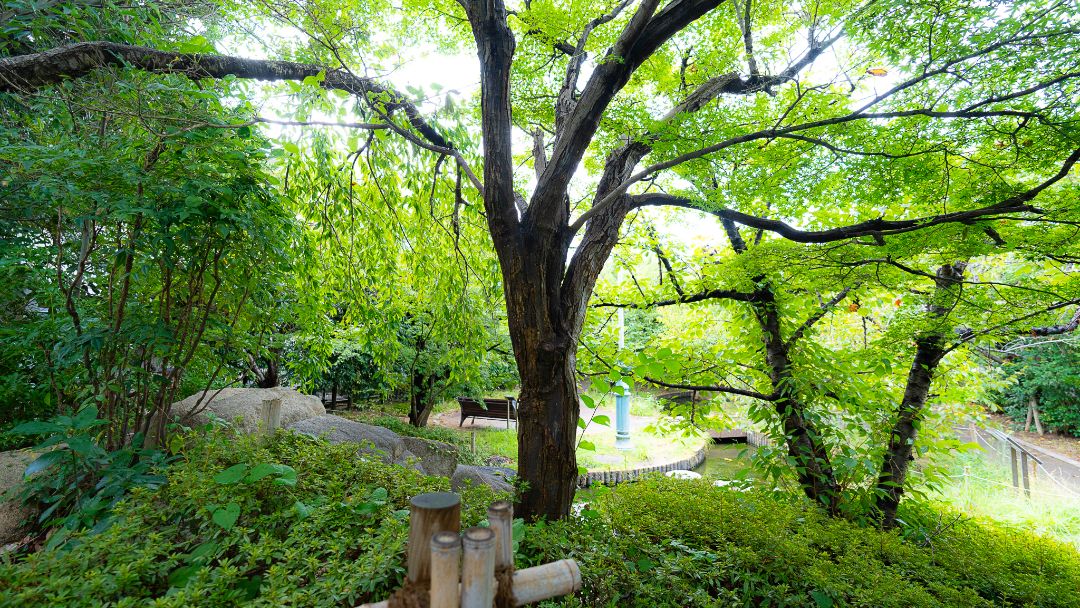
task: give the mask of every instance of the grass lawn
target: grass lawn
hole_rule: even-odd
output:
[[[660,410],[654,396],[642,393],[633,395],[631,401],[631,450],[618,450],[615,446],[615,416],[614,397],[590,393],[598,407],[594,410],[582,409],[581,415],[586,427],[578,430],[577,440],[586,442],[577,451],[578,464],[592,471],[617,470],[659,465],[688,458],[708,443],[705,437],[652,430]],[[494,455],[510,460],[512,467],[517,458],[517,433],[514,423],[509,430],[499,421],[484,421],[463,429],[458,427],[458,404],[452,399],[438,403],[431,416],[431,426],[439,428],[438,434],[452,433],[459,445],[471,445],[475,435],[475,452],[479,460],[486,460]],[[351,418],[376,422],[378,417],[389,415],[404,418],[409,407],[406,403],[374,404],[363,410],[339,413]],[[513,391],[494,392],[486,397],[501,397]]]

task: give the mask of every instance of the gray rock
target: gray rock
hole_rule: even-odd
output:
[[[486,485],[499,492],[513,492],[512,482],[517,473],[512,469],[501,467],[458,465],[451,478],[451,491],[460,491],[468,485]]]
[[[21,483],[26,466],[36,458],[34,454],[27,451],[15,450],[16,451],[0,452],[0,546],[20,540],[24,534],[27,522],[34,514],[32,509],[24,506],[16,499],[5,499],[4,494]]]
[[[406,464],[406,458],[410,455],[402,438],[391,430],[350,420],[334,415],[321,415],[285,425],[288,429],[315,437],[323,437],[333,444],[349,443],[368,444],[367,447],[361,447],[361,453],[377,453],[381,459],[387,462]]]
[[[320,399],[315,396],[302,394],[291,388],[283,387],[276,387],[268,389],[248,388],[229,388],[198,393],[172,405],[170,411],[171,416],[178,416],[182,423],[189,426],[202,426],[211,421],[210,415],[234,424],[237,430],[246,433],[256,432],[261,421],[262,401],[270,399],[281,399],[281,426],[286,427],[293,423],[318,416],[325,415],[326,411]]]
[[[421,470],[430,476],[452,477],[458,464],[458,453],[456,448],[448,443],[413,437],[404,436],[402,438],[407,450],[418,458]]]

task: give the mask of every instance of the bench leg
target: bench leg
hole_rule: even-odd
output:
[[[461,420],[459,423],[459,428],[462,427],[464,422],[467,418],[467,416],[463,415],[462,416]]]

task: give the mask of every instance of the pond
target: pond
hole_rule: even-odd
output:
[[[705,461],[693,470],[703,476],[718,479],[737,479],[745,477],[750,469],[750,463],[752,455],[756,448],[744,443],[725,443],[708,445]]]

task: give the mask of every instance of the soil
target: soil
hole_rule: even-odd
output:
[[[991,419],[1003,428],[1007,429],[1018,438],[1043,448],[1058,452],[1074,460],[1080,460],[1080,438],[1048,432],[1041,436],[1033,430],[1029,432],[1023,431],[1023,426],[1000,414],[992,414]]]

